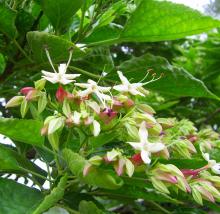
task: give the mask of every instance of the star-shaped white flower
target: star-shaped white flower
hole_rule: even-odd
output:
[[[150,158],[151,154],[152,153],[156,153],[164,149],[165,147],[165,145],[161,143],[150,143],[148,140],[148,132],[145,125],[145,122],[142,122],[139,130],[139,134],[140,142],[126,142],[129,143],[135,150],[139,150],[141,153],[141,157],[144,163],[149,164],[150,164],[151,160]]]
[[[130,83],[126,77],[125,77],[121,71],[117,71],[119,77],[122,83],[122,84],[114,86],[113,89],[114,89],[120,92],[125,93],[129,93],[133,95],[137,95],[144,96],[146,95],[142,92],[148,93],[147,92],[142,86],[145,84],[143,83]]]
[[[67,64],[63,63],[58,66],[58,71],[57,73],[55,69],[54,68],[54,73],[52,72],[50,72],[42,70],[43,75],[42,77],[50,82],[54,84],[56,83],[60,83],[64,85],[68,84],[76,80],[73,80],[81,75],[79,74],[66,74],[67,68],[68,67]]]
[[[210,160],[210,155],[207,153],[203,153],[202,151],[202,154],[203,158],[207,161],[213,173],[218,174],[220,174],[220,163],[218,163],[214,160]]]
[[[111,87],[108,87],[98,86],[98,84],[94,81],[90,79],[86,82],[88,83],[75,83],[75,85],[85,89],[85,90],[77,92],[79,93],[77,94],[81,97],[85,97],[93,93],[97,95],[97,96],[102,102],[106,100],[112,100],[112,99],[109,95],[103,94],[110,91]]]

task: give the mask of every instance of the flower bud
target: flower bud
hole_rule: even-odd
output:
[[[31,87],[25,87],[21,89],[20,92],[22,94],[26,96],[29,92],[35,90],[35,88]]]
[[[5,107],[6,107],[6,108],[19,106],[21,104],[25,97],[23,96],[16,96],[12,98],[7,102],[7,103]]]
[[[83,171],[83,176],[89,175],[88,174],[92,167],[92,164],[88,163],[86,164],[85,165]]]
[[[147,113],[152,115],[156,113],[152,107],[146,104],[137,104],[137,106],[138,110],[144,113]]]
[[[27,101],[30,101],[35,99],[38,95],[39,94],[37,90],[36,89],[32,89],[34,90],[31,90],[27,93],[25,98],[26,98]]]
[[[62,103],[67,96],[69,94],[61,87],[63,86],[59,86],[59,87],[56,92],[56,98],[58,101],[58,102]]]
[[[95,155],[97,156],[94,156],[89,159],[89,163],[93,165],[98,166],[102,163],[103,159],[102,157]]]
[[[115,170],[118,176],[121,176],[123,174],[124,170],[125,162],[124,158],[120,158],[115,165]]]
[[[44,136],[48,134],[48,125],[44,125],[41,129],[41,136]]]
[[[43,78],[39,80],[34,83],[35,85],[35,89],[39,90],[40,91],[44,89],[46,83],[46,79]]]
[[[125,108],[132,108],[130,107],[134,106],[134,104],[135,104],[133,100],[129,99],[128,99],[123,103]]]

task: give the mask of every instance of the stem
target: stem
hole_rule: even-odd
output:
[[[89,76],[93,78],[94,78],[98,79],[102,76],[94,74],[84,70],[80,68],[78,68],[74,66],[69,66],[69,68],[77,71],[88,76]]]
[[[87,44],[84,46],[82,47],[91,47],[96,46],[111,45],[117,43],[121,43],[121,40],[118,38],[112,38],[114,39],[110,39],[96,42]]]
[[[22,168],[24,167],[19,167],[20,169],[26,172],[36,176],[43,179],[47,180],[51,182],[53,182],[53,181],[44,176],[41,175],[28,169]]]
[[[86,9],[86,1],[88,0],[84,0],[84,2],[82,10],[82,14],[80,22],[80,25],[78,33],[78,37],[76,41],[77,42],[81,39],[83,28],[84,20]]]
[[[156,207],[164,213],[169,214],[171,214],[171,212],[167,210],[155,202],[153,201],[147,201]]]
[[[13,42],[23,55],[31,62],[33,62],[33,61],[26,53],[22,48],[18,42],[14,39],[13,38]]]
[[[46,165],[49,179],[52,180],[51,178],[50,167],[49,169],[49,165],[46,161]],[[50,188],[51,189],[52,184],[53,183],[49,182]]]

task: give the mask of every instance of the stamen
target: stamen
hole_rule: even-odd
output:
[[[151,71],[154,71],[152,69],[148,69],[147,72],[147,73],[144,77],[140,82],[140,83],[144,81],[148,76]]]
[[[73,53],[73,49],[72,46],[69,50],[69,57],[66,68],[68,68],[69,65],[71,61]]]
[[[49,52],[47,47],[45,47],[45,51],[49,62],[55,73],[57,73],[56,69],[55,69],[50,56]]]
[[[153,77],[150,81],[143,83],[143,86],[148,84],[152,82],[154,82],[158,80],[164,76],[164,75],[162,72],[158,78],[154,78],[156,77],[156,73],[153,73],[152,76]]]

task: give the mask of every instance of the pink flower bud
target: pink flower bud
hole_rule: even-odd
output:
[[[191,142],[193,143],[197,141],[198,139],[198,137],[194,135],[190,135],[186,137],[188,138],[187,139]]]
[[[159,172],[156,176],[157,179],[165,181],[169,183],[175,184],[178,183],[177,177],[165,172]]]
[[[115,111],[119,111],[123,106],[122,102],[118,101],[119,100],[114,100],[113,103],[113,110]]]
[[[130,99],[129,99],[124,102],[124,106],[127,108],[129,108],[133,106],[134,106],[134,101]]]
[[[36,89],[32,89],[34,90],[31,90],[27,93],[25,98],[26,98],[27,101],[30,101],[36,98],[38,91]]]
[[[124,159],[119,159],[117,164],[115,166],[115,170],[118,176],[121,176],[122,175],[124,171],[125,161]]]
[[[46,125],[42,127],[41,132],[41,136],[43,136],[47,135],[48,131],[48,125]]]
[[[62,103],[67,96],[69,94],[61,87],[63,86],[59,86],[59,87],[56,92],[56,97],[59,103],[60,101]]]
[[[83,176],[89,175],[88,174],[91,169],[92,165],[89,163],[85,165],[83,171]]]
[[[21,89],[20,92],[21,94],[26,95],[31,91],[35,90],[35,88],[31,87],[25,87]]]

